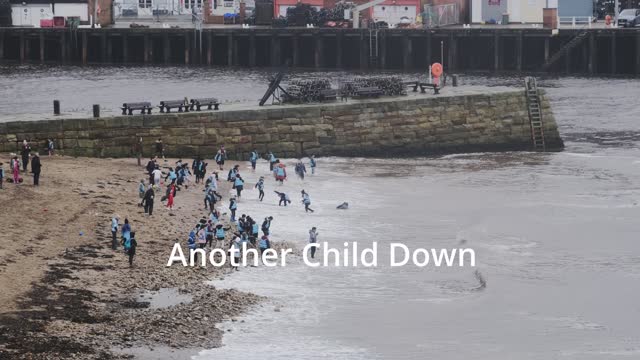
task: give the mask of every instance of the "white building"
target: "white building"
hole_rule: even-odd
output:
[[[557,8],[558,4],[558,0],[471,0],[471,18],[473,23],[490,22],[501,22],[504,14],[508,14],[509,23],[543,23],[543,9],[547,7],[552,8]]]
[[[34,0],[26,1],[14,1],[11,6],[12,8],[12,22],[13,26],[40,27],[40,21],[53,19],[54,16],[73,17],[79,17],[81,21],[89,21],[88,6],[87,0]]]

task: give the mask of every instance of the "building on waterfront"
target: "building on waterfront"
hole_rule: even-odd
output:
[[[471,0],[471,22],[476,23],[502,23],[506,20],[510,23],[543,23],[543,8],[552,7],[552,5],[547,3],[554,0]]]
[[[51,26],[54,17],[77,18],[81,22],[88,23],[93,19],[95,2],[90,0],[11,0],[12,18],[12,26],[31,27]],[[112,24],[112,0],[98,0],[98,18],[97,23],[104,25]]]
[[[417,15],[420,13],[421,4],[420,0],[387,0],[381,4],[374,6],[368,10],[371,18],[376,22],[383,21],[391,26],[395,26],[403,21],[407,22],[412,24],[416,22]]]

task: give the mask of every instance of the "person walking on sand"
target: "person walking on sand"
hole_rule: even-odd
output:
[[[220,248],[224,247],[225,233],[225,229],[223,225],[218,223],[215,227],[215,234],[216,242],[215,246],[216,248],[221,247]],[[218,242],[220,242],[220,246],[219,246]]]
[[[231,212],[231,216],[230,220],[231,222],[235,222],[236,220],[235,216],[237,208],[237,200],[235,196],[230,199],[229,209]]]
[[[240,198],[244,185],[244,181],[241,177],[240,174],[236,174],[234,184],[234,188],[236,189],[237,197]]]
[[[39,153],[36,152],[33,157],[31,163],[31,167],[33,175],[33,182],[34,186],[39,186],[39,181],[41,170],[41,164],[39,156]]]
[[[218,151],[215,156],[215,159],[216,163],[221,171],[224,170],[223,168],[225,161],[227,157],[226,152],[224,145],[221,145],[220,149]]]
[[[259,199],[262,203],[264,196],[264,176],[260,176],[259,181],[255,184],[254,188],[257,188],[259,191]]]
[[[158,165],[157,164],[155,168],[153,171],[153,185],[160,187],[160,183],[162,175],[162,171],[160,169]]]
[[[117,240],[117,236],[119,216],[114,214],[114,215],[111,220],[111,224],[112,242],[112,250],[117,250],[118,241]]]
[[[129,252],[128,251],[130,245],[131,233],[131,227],[129,223],[128,218],[125,218],[125,221],[121,231],[122,235],[122,243],[124,247],[125,252]]]
[[[253,172],[254,171],[256,170],[256,166],[259,155],[256,149],[254,149],[251,153],[249,158],[252,168]]]
[[[280,164],[278,160],[273,171],[276,181],[280,183],[282,186],[287,177],[285,166],[284,164]]]
[[[21,149],[22,160],[23,172],[25,172],[26,174],[28,164],[29,162],[29,158],[31,150],[31,148],[27,140],[23,140],[22,146]]]
[[[20,175],[19,177],[20,165],[17,155],[16,157],[15,155],[12,161],[13,166],[12,167],[13,180],[14,184],[18,185],[19,183]]]
[[[305,175],[306,171],[306,168],[302,161],[303,160],[299,160],[295,166],[295,172],[301,180],[304,180]]]
[[[135,238],[135,232],[131,232],[129,247],[128,254],[130,267],[133,267],[133,260],[136,253],[137,245],[137,241]]]
[[[176,193],[176,185],[171,185],[168,196],[167,204],[167,208],[170,210],[172,210],[173,209],[175,193]]]
[[[156,157],[160,157],[164,159],[163,160],[165,159],[164,149],[164,145],[161,139],[159,138],[158,138],[155,143],[155,149]]]
[[[270,229],[273,218],[272,216],[268,216],[270,217],[266,217],[262,224],[261,228],[262,228],[263,235],[267,235],[266,236],[270,235]]]
[[[268,249],[270,248],[270,243],[269,239],[267,235],[263,235],[259,241],[258,243],[261,255]]]
[[[317,165],[314,154],[312,154],[309,159],[310,159],[310,163],[311,173],[313,176],[315,173],[316,165]]]
[[[54,155],[55,149],[55,145],[52,139],[47,139],[47,146],[48,156],[50,157]]]
[[[144,180],[141,180],[138,187],[139,196],[141,203],[140,201],[140,206],[142,205],[142,201],[144,197],[146,190],[145,192],[145,187]]]
[[[0,162],[0,189],[3,189],[3,183],[5,174],[4,172],[3,163]]]
[[[311,201],[308,193],[306,193],[303,189],[301,192],[302,200],[303,205],[304,203],[305,208],[305,212],[309,212],[309,211],[313,213],[315,211],[309,207],[311,205]]]
[[[132,148],[133,153],[137,160],[137,165],[141,167],[141,159],[143,155],[143,150],[142,137],[140,137],[133,146],[133,150]]]
[[[312,227],[312,228],[309,232],[309,243],[312,244],[316,244],[317,242],[317,238],[319,234],[316,229],[316,227]],[[312,259],[314,258],[316,250],[316,246],[310,246],[310,254]]]
[[[275,156],[270,150],[268,153],[268,158],[270,166],[270,171],[273,171],[274,169],[275,164],[279,161],[278,160]]]
[[[149,187],[145,194],[142,203],[144,207],[144,212],[150,216],[152,215],[153,211],[154,199],[155,195],[153,187],[153,185],[149,185]]]

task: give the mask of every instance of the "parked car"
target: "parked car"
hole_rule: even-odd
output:
[[[621,11],[618,17],[618,27],[634,27],[640,24],[640,9],[626,9]]]

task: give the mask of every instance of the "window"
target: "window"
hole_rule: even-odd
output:
[[[139,8],[151,8],[152,6],[152,0],[139,0]]]

